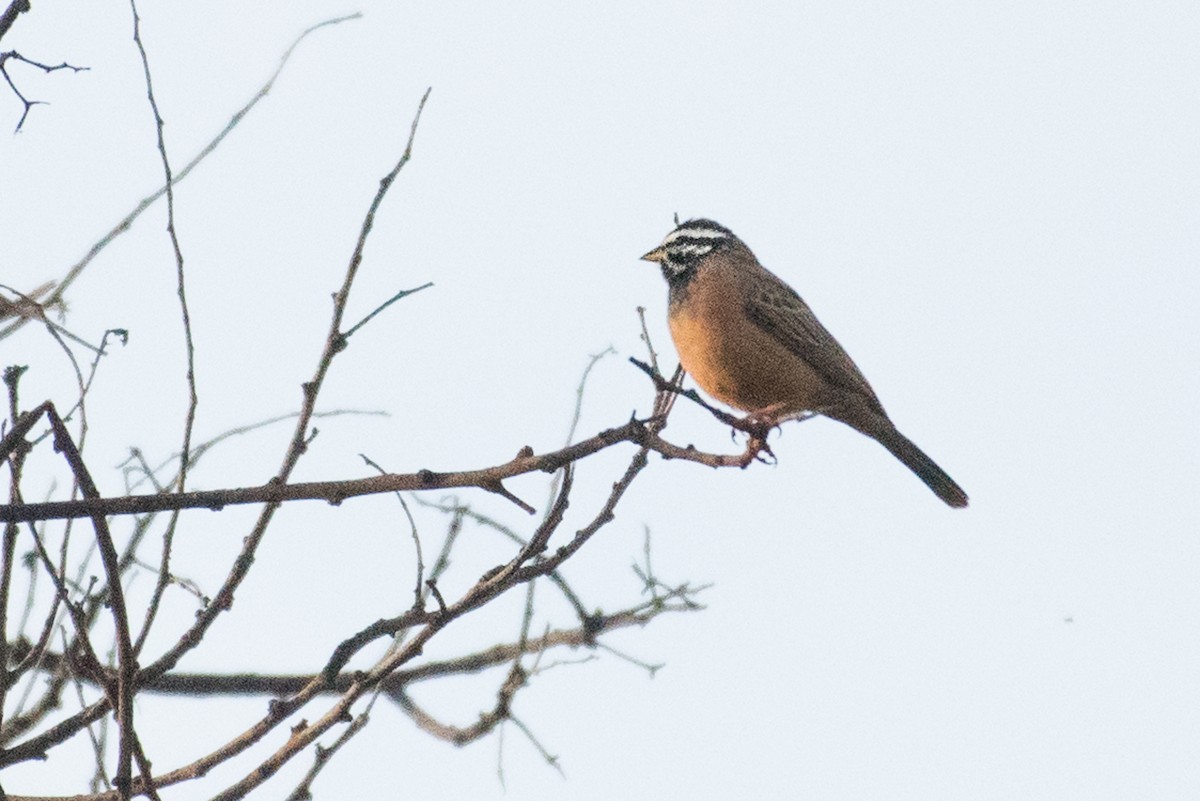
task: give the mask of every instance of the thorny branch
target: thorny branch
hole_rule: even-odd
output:
[[[745,467],[753,460],[764,443],[760,443],[739,454],[715,454],[669,442],[656,433],[655,424],[660,418],[634,419],[567,447],[537,455],[525,448],[511,461],[487,467],[449,472],[425,470],[404,474],[388,474],[360,479],[284,484],[273,481],[256,487],[164,494],[127,496],[94,500],[52,502],[0,506],[0,523],[85,517],[97,514],[108,515],[142,514],[175,509],[203,509],[218,510],[231,505],[254,503],[278,504],[286,501],[323,500],[336,505],[350,498],[397,491],[416,491],[474,487],[498,493],[504,480],[532,472],[553,472],[566,465],[621,443],[632,443],[670,459],[690,461],[713,467]],[[11,434],[0,445],[0,452],[12,445]]]
[[[118,722],[131,721],[130,704],[134,682],[122,679],[136,678],[140,682],[168,671],[183,653],[197,646],[217,615],[231,607],[234,590],[244,578],[277,504],[269,504],[260,515],[259,522],[245,542],[242,552],[213,602],[202,610],[196,621],[177,642],[152,664],[136,673],[132,647],[118,649],[119,677],[104,698],[35,737],[0,754],[0,762],[5,764],[43,755],[45,749],[65,740],[81,727],[97,720],[112,708],[118,709]],[[420,103],[402,156],[381,182],[365,217],[341,288],[335,296],[334,310],[325,347],[313,379],[304,385],[303,402],[291,442],[276,480],[283,484],[308,443],[308,425],[315,413],[315,402],[333,358],[346,345],[341,330],[342,315],[378,208],[397,175],[411,157],[412,146],[420,116],[428,97],[427,91]],[[58,423],[52,404],[47,403],[30,413],[17,416],[2,445],[5,455],[26,447],[24,437],[43,414],[54,423]],[[133,740],[132,730],[123,725],[116,793],[125,798],[130,793],[129,767],[135,755],[142,766],[147,764]],[[114,589],[120,586],[115,573],[107,591],[110,604],[115,604]],[[138,792],[150,791],[155,784],[147,774],[141,781]],[[129,638],[129,627],[127,618],[117,625],[125,639]],[[102,512],[88,513],[98,526],[107,520]],[[104,554],[106,566],[116,565],[115,553]],[[180,460],[185,466],[189,459],[185,451]],[[80,475],[82,462],[72,465]],[[54,568],[46,561],[46,566],[54,575]],[[10,507],[25,505],[17,502]]]
[[[46,105],[46,101],[30,100],[19,90],[8,71],[8,61],[23,63],[39,69],[48,74],[61,70],[70,70],[77,74],[90,68],[75,66],[64,62],[57,65],[44,64],[26,57],[16,51],[0,52],[0,73],[12,92],[23,105],[23,111],[14,130],[15,134],[20,132],[30,112],[35,105]],[[0,37],[4,33],[3,17],[0,17]],[[17,4],[14,2],[9,9],[10,12]]]
[[[508,700],[489,718],[491,725],[473,728],[474,736],[483,736],[506,717],[512,693],[524,683],[513,678],[519,675],[516,659],[521,653],[535,653],[557,644],[592,644],[600,633],[615,627],[644,623],[669,607],[656,598],[654,604],[613,616],[593,618],[571,631],[549,632],[541,638],[522,638],[516,645],[500,646],[448,664],[430,664],[401,674],[392,673],[421,653],[422,644],[457,618],[481,606],[508,589],[552,572],[581,547],[597,530],[611,520],[615,506],[646,461],[646,450],[639,450],[622,480],[615,485],[612,495],[590,524],[577,532],[573,539],[542,560],[550,536],[561,523],[571,488],[569,476],[564,479],[556,502],[535,534],[510,563],[487,573],[470,591],[451,606],[431,613],[418,609],[376,628],[373,637],[419,626],[425,626],[411,641],[366,675],[333,673],[307,679],[307,684],[285,703],[274,704],[270,715],[260,725],[203,760],[154,778],[151,785],[159,787],[205,774],[211,767],[254,743],[310,699],[333,689],[343,692],[337,708],[346,713],[355,700],[374,687],[399,700],[406,684],[445,673],[475,670],[512,659]],[[332,711],[315,726],[293,734],[303,740],[280,752],[230,791],[227,797],[237,797],[259,783],[321,733],[342,719]],[[49,746],[71,730],[68,720],[63,725],[3,754],[0,764],[41,753],[33,745]],[[171,680],[144,670],[138,673],[138,689],[152,689],[160,677],[167,682],[158,687],[166,690]],[[85,710],[75,721],[76,725],[96,720],[105,710],[104,700]],[[371,637],[361,639],[334,661],[343,663]],[[150,787],[142,779],[135,779],[130,791],[139,792]],[[28,417],[22,418],[16,432],[27,431],[32,424]],[[47,667],[52,669],[56,660],[47,658]],[[696,608],[693,603],[681,608]],[[461,740],[468,735],[455,734]]]
[[[366,726],[374,699],[383,696],[407,710],[421,728],[460,744],[479,739],[510,720],[552,764],[556,764],[525,721],[513,716],[514,699],[542,668],[539,657],[556,648],[605,648],[599,638],[615,629],[645,625],[662,613],[697,610],[696,587],[666,585],[653,576],[648,560],[637,572],[650,597],[613,614],[590,613],[562,575],[562,567],[615,518],[616,510],[652,453],[715,467],[745,467],[763,451],[753,429],[744,454],[709,454],[665,440],[662,433],[683,376],[662,377],[652,356],[655,401],[651,417],[629,421],[573,442],[582,396],[582,383],[567,445],[538,455],[527,445],[509,462],[453,472],[421,470],[340,481],[289,483],[290,476],[310,443],[318,398],[336,356],[348,346],[350,336],[395,301],[418,290],[401,291],[357,324],[346,326],[344,314],[380,205],[412,154],[414,137],[430,92],[421,98],[401,157],[382,179],[367,209],[333,304],[327,335],[312,377],[302,385],[301,410],[275,478],[260,487],[186,492],[186,472],[205,446],[190,446],[197,397],[181,249],[175,234],[173,190],[269,90],[295,47],[315,26],[295,41],[261,91],[192,162],[176,173],[169,162],[148,63],[137,28],[137,8],[131,2],[164,173],[164,187],[141,203],[72,268],[36,312],[20,311],[0,339],[54,303],[89,262],[158,198],[165,195],[187,351],[190,404],[177,466],[164,481],[139,455],[132,471],[158,490],[151,494],[100,498],[84,459],[51,401],[21,415],[13,387],[0,455],[11,473],[10,503],[0,506],[0,522],[5,522],[0,583],[0,640],[4,640],[0,697],[22,676],[44,678],[47,690],[30,709],[19,706],[0,729],[0,767],[46,757],[95,723],[102,731],[94,740],[99,780],[107,781],[103,767],[108,719],[115,720],[117,760],[112,789],[92,793],[90,800],[126,798],[208,775],[213,768],[256,746],[266,748],[267,736],[290,724],[291,734],[215,798],[242,798],[329,732],[338,735],[331,747],[316,745],[313,768],[293,793],[302,798],[337,747]],[[281,502],[315,498],[335,504],[365,494],[472,487],[502,496],[533,514],[533,508],[507,491],[506,480],[533,472],[555,473],[549,506],[531,532],[512,534],[511,557],[470,581],[449,570],[451,550],[470,511],[459,503],[438,506],[450,519],[441,553],[426,575],[415,523],[410,514],[418,566],[411,608],[370,623],[331,648],[323,670],[315,674],[216,676],[173,672],[181,657],[200,646],[215,620],[230,611]],[[144,568],[136,550],[156,512],[262,503],[263,507],[212,599],[198,588],[199,612],[155,659],[137,664],[160,600],[177,580],[169,566],[171,524],[156,573],[157,585],[135,641],[122,585]],[[138,692],[221,696],[255,694],[276,696],[260,719],[207,755],[155,775],[134,724],[134,698]],[[430,640],[508,592],[527,590],[516,639],[444,659],[421,661]],[[445,722],[410,695],[420,682],[506,667],[480,720],[465,726]],[[80,500],[28,503],[20,491],[23,456],[39,443],[35,429],[44,419],[83,496]],[[47,574],[55,592],[42,631],[26,640],[23,624],[10,640],[7,628],[10,575],[17,567],[16,542],[26,531],[33,546],[29,575]],[[576,462],[627,442],[634,452],[606,498],[572,532],[566,525]],[[89,518],[104,573],[88,582],[87,555],[76,565],[64,535],[56,560],[43,521]],[[568,601],[577,618],[571,626],[535,625],[534,582],[552,580]],[[114,544],[109,517],[138,513],[123,553]],[[98,620],[111,620],[111,654],[107,665],[89,639]],[[76,686],[81,709],[55,721],[63,686]],[[391,646],[366,669],[353,670],[350,663],[381,639]],[[330,704],[311,721],[295,716],[319,698]],[[62,631],[60,648],[48,647],[56,626]],[[88,703],[85,685],[100,691]],[[80,377],[80,398],[91,384]],[[623,656],[653,671],[658,666]]]

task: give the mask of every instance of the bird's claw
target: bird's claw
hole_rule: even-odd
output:
[[[780,414],[784,404],[776,404],[750,413],[741,418],[732,418],[728,421],[732,428],[731,437],[736,437],[738,432],[747,434],[748,438],[742,464],[743,468],[755,460],[767,464],[777,463],[777,458],[768,444],[768,437],[773,429],[779,427],[784,417]]]

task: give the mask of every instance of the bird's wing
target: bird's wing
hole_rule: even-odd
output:
[[[882,408],[872,388],[846,352],[816,317],[808,306],[792,288],[763,267],[762,272],[755,278],[753,290],[748,293],[746,311],[750,320],[821,374],[831,386],[862,396],[882,413]]]

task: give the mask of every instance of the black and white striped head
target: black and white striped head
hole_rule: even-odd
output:
[[[659,247],[642,256],[643,260],[659,263],[664,276],[668,281],[679,278],[690,272],[700,259],[735,242],[736,238],[730,230],[709,219],[693,219],[680,224],[668,234]]]

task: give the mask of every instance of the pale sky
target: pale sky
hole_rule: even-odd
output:
[[[666,582],[712,583],[705,609],[611,637],[614,648],[662,668],[655,677],[613,655],[544,672],[516,700],[515,711],[563,766],[564,781],[511,726],[504,735],[502,788],[495,735],[461,750],[428,737],[388,702],[314,786],[323,797],[811,799],[1192,799],[1200,797],[1200,326],[1194,313],[1200,298],[1200,8],[1193,3],[646,3],[406,4],[364,1],[140,6],[172,161],[183,165],[267,79],[285,48],[309,24],[354,11],[365,16],[306,39],[266,100],[178,190],[176,210],[198,348],[198,439],[296,408],[323,339],[330,303],[377,182],[401,153],[421,93],[432,87],[411,161],[380,212],[348,317],[356,320],[401,288],[436,285],[395,305],[354,337],[323,394],[323,408],[385,409],[391,416],[326,420],[297,480],[366,476],[360,452],[395,471],[476,467],[561,444],[588,356],[613,347],[591,375],[579,437],[650,412],[651,386],[625,359],[645,354],[635,307],[645,306],[653,344],[674,365],[658,269],[636,259],[671,230],[673,214],[719,220],[802,295],[862,368],[896,423],[968,491],[972,507],[951,512],[877,444],[830,420],[791,424],[774,436],[778,465],[719,471],[654,458],[610,525],[566,569],[589,604],[610,610],[636,602],[644,530],[652,532],[654,567]],[[2,43],[33,59],[90,66],[78,75],[9,68],[35,106],[20,135],[0,134],[0,282],[28,289],[59,276],[162,178],[127,3],[36,3]],[[412,544],[392,498],[295,505],[279,516],[236,606],[181,669],[317,671],[340,638],[411,601]],[[159,205],[105,251],[68,293],[68,328],[91,341],[112,326],[130,330],[129,344],[106,358],[93,393],[87,454],[104,493],[122,494],[119,464],[136,445],[157,462],[177,446],[185,398],[173,261]],[[191,761],[261,715],[267,699],[206,703],[142,696],[138,724],[171,734],[151,756],[157,770]],[[176,569],[214,591],[253,516],[244,510],[185,515]],[[191,484],[207,488],[262,483],[279,465],[285,428],[230,442],[203,462]],[[3,364],[25,363],[24,405],[70,396],[74,375],[44,333],[31,328],[0,343]],[[500,675],[413,691],[429,708],[464,726],[490,703]],[[666,433],[679,443],[732,452],[727,428],[682,403]],[[618,475],[628,449],[580,467],[577,528]],[[522,598],[514,598],[451,642],[513,640]],[[27,764],[4,772],[7,793],[60,791],[52,764]],[[504,557],[495,534],[471,528],[460,558],[487,566]],[[457,493],[512,525],[529,525],[518,509],[482,492]],[[256,763],[242,760],[217,783],[181,785],[163,798],[205,798]],[[300,758],[263,795],[286,795],[310,762]],[[509,487],[540,507],[547,479],[530,476]],[[21,108],[0,84],[0,130],[12,130]],[[437,546],[445,522],[426,512],[419,519],[427,550]],[[568,623],[545,587],[546,610]]]

